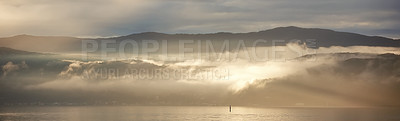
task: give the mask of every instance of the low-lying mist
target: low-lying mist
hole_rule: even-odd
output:
[[[55,105],[63,104],[80,105],[103,105],[107,104],[120,105],[236,105],[263,106],[400,106],[400,52],[398,48],[357,46],[347,47],[331,47],[309,48],[297,43],[290,43],[286,46],[251,48],[247,48],[242,50],[219,53],[213,53],[212,57],[190,53],[175,61],[165,60],[165,55],[152,55],[147,58],[116,58],[111,55],[110,59],[101,59],[81,60],[77,57],[57,56],[36,57],[20,56],[1,58],[1,93],[0,102],[8,105],[21,104],[37,104],[41,103]]]

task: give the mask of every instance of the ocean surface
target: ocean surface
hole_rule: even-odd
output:
[[[0,107],[0,120],[69,120],[74,121],[79,120],[90,121],[113,120],[123,121],[134,120],[144,121],[163,120],[207,120],[226,120],[230,121],[239,120],[243,120],[248,121],[255,120],[290,121],[400,121],[400,109],[392,108],[265,108],[243,107],[232,107],[232,112],[229,112],[229,106],[34,106],[32,107]]]

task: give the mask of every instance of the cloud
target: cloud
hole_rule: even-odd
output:
[[[149,102],[159,103],[163,102],[187,104],[202,100],[197,103],[204,103],[225,104],[227,100],[234,105],[286,106],[302,103],[308,106],[375,106],[384,104],[389,105],[399,105],[397,99],[399,90],[396,85],[400,82],[399,69],[399,55],[389,54],[335,53],[337,54],[324,54],[316,55],[318,59],[313,61],[301,60],[307,56],[296,58],[299,60],[282,61],[250,62],[246,60],[238,60],[233,62],[215,63],[209,62],[205,60],[201,61],[195,61],[189,60],[184,62],[172,63],[168,63],[157,65],[148,61],[137,60],[92,62],[70,61],[71,63],[60,73],[56,79],[30,85],[27,85],[23,88],[33,92],[43,90],[52,90],[53,93],[68,93],[63,95],[72,97],[89,93],[93,99],[106,100],[121,99],[110,96],[105,96],[102,94],[123,95],[129,95],[127,99],[122,100],[128,102],[138,99],[145,100]],[[127,76],[126,73],[121,73],[121,78],[112,78],[116,74],[110,74],[109,70],[102,71],[107,68],[124,70],[128,68],[154,70],[158,69],[185,70],[195,75],[207,73],[207,69],[221,70],[225,69],[229,71],[229,77],[224,79],[206,78],[182,78],[184,77],[163,79],[157,78],[149,78],[153,73],[140,73],[146,78],[132,78]],[[99,71],[91,71],[92,73],[105,73],[105,78],[100,77],[96,79],[85,78],[85,71],[103,69]],[[194,65],[189,65],[190,62],[197,63]],[[180,99],[187,100],[179,102]]]
[[[391,54],[386,52],[393,52],[397,48],[381,47],[365,47],[361,46],[351,47],[335,47],[312,49],[315,53],[305,53],[311,48],[306,48],[298,43],[290,43],[285,47],[287,54],[283,54],[284,60],[251,61],[244,58],[239,58],[233,61],[225,60],[218,61],[204,58],[200,60],[192,59],[173,62],[149,59],[145,60],[140,59],[120,60],[99,60],[83,61],[57,56],[49,59],[45,58],[26,57],[10,58],[0,61],[3,65],[2,74],[7,73],[7,78],[0,79],[0,103],[5,102],[62,102],[93,103],[101,101],[117,101],[123,103],[144,105],[148,104],[167,105],[224,105],[228,104],[239,105],[266,106],[292,106],[296,104],[303,104],[307,106],[366,106],[399,105],[400,59],[399,53]],[[21,62],[21,60],[27,61],[17,65],[11,62]],[[9,76],[11,72],[19,76]],[[22,71],[28,64],[30,68]]]
[[[89,35],[103,36],[100,34],[106,34],[96,31],[108,28],[114,28],[112,24],[118,20],[125,19],[124,16],[136,16],[141,11],[146,11],[142,9],[147,7],[149,2],[136,0],[132,1],[124,1],[116,0],[110,1],[106,0],[94,1],[86,0],[88,1],[69,1],[65,0],[55,1],[48,0],[30,1],[26,0],[14,1],[6,1],[2,0],[0,3],[2,14],[0,26],[9,30],[1,34],[1,36],[7,36],[18,34],[22,34],[55,35],[68,35],[72,36]],[[116,33],[109,31],[108,35]],[[135,21],[134,19],[130,19],[130,21]],[[41,32],[34,32],[39,31]]]
[[[253,84],[249,84],[247,88],[243,89],[240,93],[241,96],[235,97],[238,99],[238,103],[245,103],[259,105],[268,105],[272,106],[281,105],[294,105],[297,103],[303,103],[309,106],[338,106],[342,105],[363,106],[398,105],[398,94],[394,93],[399,91],[398,87],[393,85],[398,85],[400,80],[398,73],[399,59],[399,55],[388,54],[376,55],[372,58],[357,58],[357,56],[330,64],[320,64],[313,67],[303,68],[305,71],[288,75],[283,78],[277,78],[257,80]],[[239,98],[247,98],[248,100],[244,101],[240,101]],[[344,56],[348,54],[340,54]],[[266,98],[260,98],[258,97],[268,97]]]
[[[0,33],[0,36],[9,36],[19,34],[52,35],[89,36],[103,36],[124,35],[138,32],[153,31],[172,33],[204,33],[225,31],[232,32],[246,32],[263,30],[275,27],[292,25],[295,26],[325,28],[374,35],[384,35],[399,38],[400,24],[396,21],[400,18],[399,9],[392,5],[397,5],[399,1],[391,0],[383,2],[376,0],[352,0],[326,1],[314,0],[298,1],[286,0],[282,1],[268,0],[253,0],[249,1],[239,0],[218,0],[196,1],[192,0],[188,1],[176,0],[171,1],[151,0],[142,0],[126,1],[114,0],[110,1],[106,0],[94,1],[89,0],[83,1],[68,1],[64,0],[56,1],[47,0],[31,1],[26,0],[14,1],[7,1],[0,1],[1,20],[0,27],[8,30]]]
[[[21,69],[27,69],[28,67],[28,65],[24,62],[26,61],[22,61],[21,64],[14,64],[14,63],[10,61],[8,62],[4,65],[2,67],[3,74],[3,78],[4,78],[9,74],[15,71],[17,71]]]

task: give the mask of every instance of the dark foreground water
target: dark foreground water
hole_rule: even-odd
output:
[[[0,120],[82,120],[88,121],[111,120],[230,120],[228,121],[237,120],[258,120],[289,121],[400,121],[400,109],[390,108],[263,108],[241,107],[233,107],[232,112],[229,112],[229,107],[195,106],[191,107],[187,106],[61,106],[57,107],[53,106],[47,107],[1,107],[0,112]]]

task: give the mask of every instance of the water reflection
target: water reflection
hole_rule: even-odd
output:
[[[355,121],[359,120],[366,121],[375,121],[379,120],[394,121],[400,120],[400,109],[390,108],[264,108],[242,107],[232,107],[232,112],[229,112],[229,106],[69,106],[60,106],[58,107],[2,107],[0,110],[0,120],[85,120],[89,121],[104,120],[269,120],[292,121]]]

